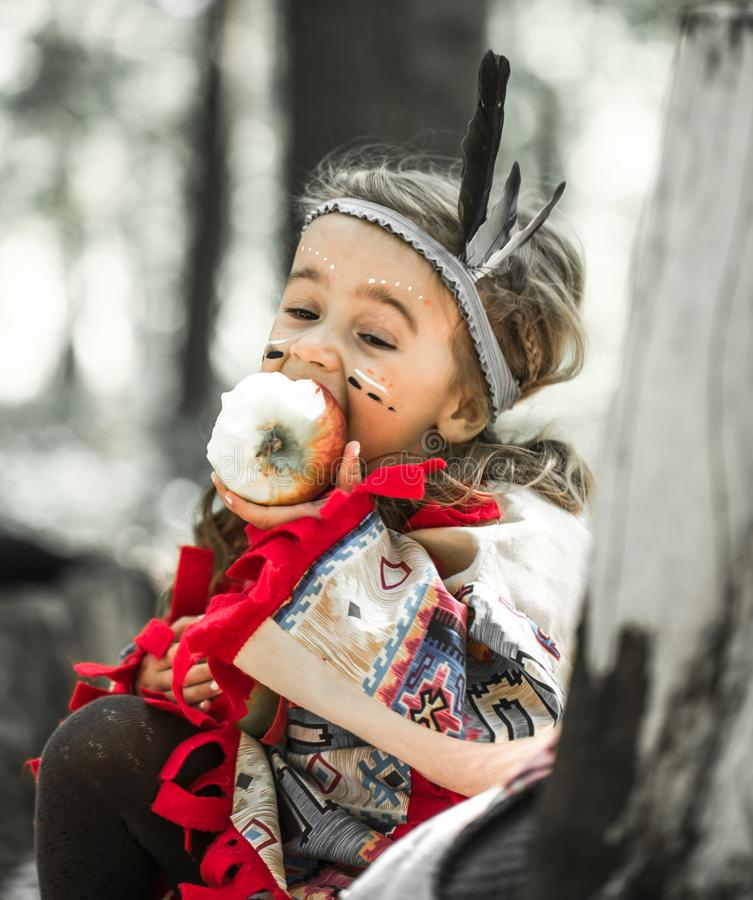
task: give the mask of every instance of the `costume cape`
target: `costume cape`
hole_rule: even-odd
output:
[[[177,746],[163,767],[153,811],[182,826],[188,851],[194,830],[218,833],[202,860],[201,874],[207,886],[181,884],[183,900],[245,900],[257,893],[275,898],[329,898],[338,896],[360,873],[414,827],[466,798],[430,782],[421,773],[342,728],[280,698],[272,727],[258,742],[238,728],[255,681],[232,664],[241,648],[265,620],[272,619],[301,646],[319,655],[373,699],[417,724],[463,741],[496,742],[529,736],[561,719],[588,544],[587,532],[578,520],[527,490],[500,495],[500,499],[446,510],[430,503],[409,519],[403,534],[386,528],[375,508],[373,496],[423,498],[425,475],[446,465],[441,459],[377,469],[351,492],[332,491],[318,518],[304,517],[267,531],[247,524],[248,549],[227,571],[222,592],[208,598],[213,551],[193,546],[181,547],[170,613],[165,620],[152,619],[134,640],[134,649],[116,667],[82,662],[73,668],[86,679],[105,676],[112,680],[109,691],[80,680],[69,703],[71,711],[106,693],[132,692],[133,678],[145,653],[163,656],[175,638],[169,623],[184,615],[206,614],[184,631],[173,663],[176,705],[159,692],[142,690],[146,702],[194,722],[198,733]],[[205,658],[222,691],[206,713],[185,703],[180,687],[190,666]],[[224,762],[184,789],[174,780],[188,756],[205,743],[217,743],[224,751]],[[517,790],[548,773],[547,765],[516,780]]]

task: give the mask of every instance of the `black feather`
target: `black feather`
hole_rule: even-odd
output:
[[[476,112],[469,122],[466,134],[461,144],[463,160],[458,208],[463,232],[463,249],[459,258],[465,262],[465,246],[485,220],[504,119],[504,106],[507,84],[510,74],[510,66],[507,58],[488,50],[481,61],[478,74],[478,95]]]
[[[506,243],[498,250],[490,255],[482,266],[490,271],[499,265],[521,246],[527,242],[546,220],[560,199],[567,183],[562,181],[556,188],[551,198],[528,223],[524,228],[514,233]]]
[[[509,239],[517,218],[517,203],[521,180],[520,169],[516,160],[505,183],[502,196],[489,212],[485,221],[465,247],[466,258],[465,262],[470,266],[480,266],[493,253],[505,244]]]

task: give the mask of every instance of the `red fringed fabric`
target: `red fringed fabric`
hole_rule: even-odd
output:
[[[500,519],[501,513],[495,499],[464,504],[458,507],[444,507],[432,501],[424,506],[408,519],[404,530],[406,533],[424,528],[462,526],[474,526],[481,522]]]
[[[186,850],[190,849],[192,830],[219,832],[202,859],[201,874],[207,886],[181,884],[182,900],[244,900],[254,893],[267,889],[275,900],[290,897],[280,889],[263,860],[230,822],[236,761],[240,732],[234,724],[246,714],[245,702],[255,682],[232,665],[234,657],[260,624],[280,608],[311,564],[373,511],[372,495],[421,499],[426,476],[447,466],[440,458],[419,463],[379,468],[348,494],[333,489],[318,518],[305,516],[269,531],[246,525],[250,549],[229,568],[222,586],[235,583],[246,587],[213,596],[207,607],[213,556],[211,549],[181,546],[170,613],[166,620],[152,619],[135,639],[136,649],[117,666],[81,662],[73,667],[84,678],[107,677],[112,681],[110,692],[81,681],[77,684],[69,707],[73,710],[104,694],[132,692],[135,673],[146,652],[162,657],[175,638],[170,623],[183,616],[206,614],[183,632],[173,663],[173,688],[178,704],[171,702],[163,693],[142,690],[145,702],[188,719],[201,731],[176,747],[160,773],[160,785],[152,810],[184,828]],[[444,808],[465,798],[432,784],[415,771],[407,823],[395,831],[396,838]],[[430,504],[410,519],[407,531],[440,525],[467,525],[500,517],[495,501],[449,510]],[[185,703],[181,686],[190,667],[204,657],[222,691],[206,713]],[[184,789],[174,779],[191,753],[208,742],[218,743],[224,754],[224,762]],[[281,697],[275,719],[261,741],[269,745],[278,742],[285,731],[288,703]],[[26,761],[36,775],[40,760]]]
[[[69,707],[70,711],[74,711],[85,705],[93,700],[110,693],[107,689],[100,688],[85,682],[78,681],[75,686],[73,693],[69,702]]]
[[[204,857],[200,869],[201,875],[208,887],[185,884],[181,885],[182,900],[246,900],[258,892],[269,891],[273,900],[286,900],[290,895],[278,886],[266,865],[235,827],[231,825],[212,842]]]
[[[144,651],[158,657],[163,657],[175,639],[175,634],[172,629],[165,621],[158,619],[151,619],[138,635],[134,638],[136,645]]]
[[[200,615],[205,611],[208,597],[209,585],[211,580],[214,554],[211,549],[185,545],[181,549],[174,583],[172,603],[169,619],[172,623],[183,616]]]
[[[93,700],[106,695],[133,692],[134,679],[141,661],[146,653],[161,650],[157,655],[163,656],[174,639],[173,631],[163,620],[151,619],[135,639],[136,647],[121,663],[115,665],[84,662],[73,665],[75,673],[87,678],[105,677],[110,679],[111,685],[109,689],[104,689],[83,681],[76,682],[68,707],[72,713]],[[169,702],[164,694],[159,694],[155,700],[145,699],[158,705],[168,708],[170,712],[176,712],[175,704]],[[41,762],[41,757],[24,761],[24,766],[29,768],[37,781]],[[168,632],[170,637],[167,641]]]
[[[216,832],[224,830],[231,812],[235,762],[241,732],[231,723],[208,732],[201,732],[187,739],[177,746],[166,762],[160,774],[161,785],[151,808],[154,812],[183,827],[186,850],[191,848],[191,829]],[[213,742],[220,747],[223,753],[223,762],[217,767],[205,773],[187,789],[182,788],[174,780],[190,755],[198,748]],[[210,786],[220,793],[209,796],[198,793]]]

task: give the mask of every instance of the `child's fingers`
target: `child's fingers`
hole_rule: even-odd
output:
[[[562,734],[562,727],[561,722],[553,726],[552,732],[546,745],[549,750],[555,751],[558,747],[559,742]]]
[[[261,529],[270,529],[305,516],[319,517],[319,510],[328,498],[299,504],[266,506],[246,500],[227,488],[214,471],[211,478],[219,495],[228,508],[243,520]],[[346,443],[342,459],[339,463],[336,478],[336,487],[349,492],[362,481],[361,464],[359,460],[360,444],[357,440]]]
[[[158,660],[155,664],[157,671],[172,671],[175,656],[179,645],[179,641],[175,641],[168,649],[165,655]],[[198,661],[202,664],[205,660]]]
[[[266,506],[248,501],[228,489],[213,472],[212,478],[219,495],[228,508],[241,519],[261,529],[269,529],[304,516],[313,516],[318,517],[318,509],[324,501],[314,501],[300,504],[273,506]]]
[[[203,617],[203,614],[198,616],[185,616],[181,617],[174,622],[170,626],[174,633],[176,639],[170,646],[164,656],[155,659],[154,666],[157,671],[166,671],[172,668],[173,661],[178,645],[180,637],[187,627]]]
[[[172,686],[172,669],[166,669],[154,672],[144,679],[140,686],[148,688],[150,690],[162,692],[169,692]]]
[[[191,706],[196,706],[206,700],[211,700],[216,698],[221,692],[218,686],[211,687],[217,683],[210,681],[206,681],[196,685],[184,686],[183,691],[183,698],[186,703]],[[171,689],[167,694],[169,699],[175,702],[175,698]]]
[[[213,677],[207,664],[196,664],[190,668],[186,675],[184,683],[186,685],[193,685],[202,683],[207,681],[211,682]]]
[[[179,638],[189,625],[203,617],[203,615],[199,615],[195,616],[182,616],[170,625],[176,637]]]
[[[311,516],[318,517],[318,511],[323,502],[314,501],[300,504],[266,507],[246,501],[231,493],[229,506],[239,517],[261,529],[270,529],[305,516]]]
[[[207,664],[203,662],[194,665],[188,670],[184,683],[184,695],[190,704],[194,705],[207,697],[211,698],[217,696],[221,691],[214,681],[210,670]],[[151,670],[145,677],[140,680],[138,687],[144,687],[154,691],[165,693],[169,698],[174,701],[172,689],[173,675],[173,668],[170,666],[164,669]],[[172,646],[177,648],[177,643]]]
[[[510,754],[508,783],[515,778],[523,778],[528,773],[552,768],[556,757],[556,751],[561,732],[559,724],[550,731],[546,731],[536,736],[522,739],[518,742],[512,742],[506,746],[512,747],[517,743],[517,753]]]
[[[347,492],[352,490],[362,481],[361,464],[359,459],[360,449],[360,443],[357,441],[351,441],[346,444],[344,450],[343,457],[338,468],[336,480],[336,487]]]
[[[210,476],[213,483],[218,494],[221,496],[228,490],[227,486],[223,483],[217,474],[213,471]]]

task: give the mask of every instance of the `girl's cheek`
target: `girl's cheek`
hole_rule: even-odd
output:
[[[277,350],[266,351],[263,357],[263,365],[267,366],[268,369],[273,370],[280,367],[282,359],[285,357],[285,352]],[[276,361],[280,360],[280,362]]]
[[[351,402],[357,400],[362,403],[364,408],[376,411],[377,407],[386,411],[391,415],[397,413],[397,407],[395,397],[395,382],[387,373],[377,371],[371,368],[362,369],[357,367],[349,374],[347,379],[351,397]]]
[[[266,372],[278,371],[282,366],[284,360],[288,354],[288,348],[291,338],[279,330],[274,330],[270,335],[266,343],[262,354],[261,365],[261,371]]]

